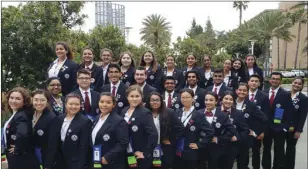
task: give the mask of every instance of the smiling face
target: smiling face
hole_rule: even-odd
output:
[[[253,56],[247,56],[246,61],[247,67],[252,68],[255,62],[255,60]]]
[[[87,74],[81,73],[78,75],[77,82],[80,88],[84,89],[85,90],[89,89],[91,84],[91,76]]]
[[[147,52],[145,53],[143,58],[145,63],[147,64],[145,65],[151,65],[154,59],[152,54],[149,52]]]
[[[135,74],[134,76],[137,83],[138,84],[143,84],[146,80],[147,77],[146,74],[145,70],[137,70],[136,69]]]
[[[249,88],[253,90],[254,91],[260,86],[260,82],[259,78],[255,77],[251,77],[249,81],[248,82]]]
[[[168,56],[166,60],[167,67],[169,68],[173,68],[175,64],[174,58],[170,56]]]
[[[234,102],[233,97],[230,95],[225,95],[222,100],[222,104],[225,110],[229,109],[233,106]]]
[[[123,66],[128,67],[132,64],[132,59],[128,54],[124,54],[121,59],[121,62]]]
[[[224,76],[223,78],[223,73],[214,73],[213,75],[213,79],[214,83],[217,87],[219,85],[223,82]]]
[[[187,92],[183,92],[181,95],[181,103],[182,103],[184,107],[191,107],[193,103],[194,100],[191,94]]]
[[[136,107],[140,105],[142,101],[142,97],[141,93],[140,93],[136,90],[132,90],[134,91],[131,91],[128,95],[127,99],[130,105],[130,107]]]
[[[224,63],[224,67],[223,65],[225,71],[229,71],[231,68],[231,61],[230,60],[226,60]]]
[[[66,109],[66,113],[73,115],[75,115],[80,111],[81,107],[81,103],[79,98],[75,97],[70,97],[66,99],[68,100],[67,101],[65,105]]]
[[[156,110],[160,108],[161,106],[161,101],[160,97],[154,94],[154,96],[153,94],[150,98],[150,105],[153,110]]]
[[[92,62],[94,57],[93,52],[89,49],[85,49],[83,52],[82,59],[86,62]]]
[[[271,76],[270,83],[272,88],[276,88],[280,86],[281,84],[281,78],[283,78],[279,75],[272,74],[274,75]]]
[[[19,92],[12,92],[9,97],[9,98],[8,102],[10,107],[13,111],[17,111],[24,106],[24,99],[21,93]]]
[[[248,93],[248,88],[244,85],[240,85],[236,91],[236,92],[238,96],[238,98],[239,98],[243,99],[247,97]]]
[[[33,96],[33,105],[34,109],[38,111],[42,111],[46,108],[48,104],[48,100],[47,99],[44,95],[45,94],[37,94]]]
[[[101,55],[101,59],[103,63],[104,62],[105,65],[107,65],[111,62],[112,58],[112,54],[108,51],[103,51]]]
[[[65,58],[67,53],[67,51],[63,45],[59,44],[57,45],[56,46],[56,55],[60,58]]]
[[[52,80],[48,86],[48,88],[47,88],[49,92],[53,95],[58,95],[61,91],[62,89],[60,81],[57,79],[53,79],[55,80]]]
[[[292,87],[293,91],[297,92],[302,90],[303,88],[303,84],[301,79],[295,79],[292,84]]]
[[[211,60],[209,56],[204,56],[203,61],[204,59],[204,66],[206,67],[210,67],[211,65]]]
[[[206,109],[209,110],[213,110],[216,106],[217,102],[216,98],[212,95],[211,94],[207,94],[205,97],[205,101]]]
[[[188,73],[187,76],[187,83],[191,86],[195,86],[196,85],[198,81],[197,76],[195,73]]]
[[[193,55],[189,55],[186,60],[187,64],[189,67],[193,67],[195,65],[196,61],[195,57]]]
[[[241,62],[238,60],[237,60],[233,62],[233,65],[232,65],[235,70],[237,70],[241,68]]]
[[[113,84],[117,84],[119,81],[122,75],[122,74],[118,69],[114,67],[110,67],[108,72],[108,76],[110,80]]]
[[[114,103],[112,98],[111,96],[103,95],[100,97],[99,104],[99,108],[101,113],[106,115],[107,114],[111,113],[114,107],[115,107],[115,103]]]
[[[175,86],[175,81],[170,79],[167,79],[164,84],[165,89],[169,92],[172,92],[175,88],[176,84]]]

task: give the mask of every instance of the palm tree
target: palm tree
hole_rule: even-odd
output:
[[[301,37],[301,32],[302,24],[306,24],[307,22],[307,10],[304,8],[307,8],[308,4],[308,2],[299,2],[299,3],[290,8],[290,9],[294,9],[297,11],[290,13],[289,12],[289,16],[293,24],[297,23],[298,24],[297,37],[296,50],[294,63],[294,67],[296,70],[297,66],[297,63],[299,50],[299,46]]]
[[[248,1],[237,1],[233,2],[233,8],[236,8],[236,10],[239,10],[239,25],[241,25],[242,21],[242,13],[244,9],[245,11],[248,7]]]
[[[170,22],[167,22],[165,18],[160,15],[154,14],[147,16],[142,22],[143,27],[140,31],[141,36],[142,34],[141,41],[142,39],[145,43],[147,45],[154,49],[155,51],[163,47],[168,46],[171,40],[171,29]]]
[[[270,40],[274,37],[278,38],[285,41],[290,42],[292,41],[292,37],[295,37],[291,33],[289,29],[292,25],[289,21],[287,17],[280,11],[269,11],[261,14],[255,18],[253,23],[254,27],[252,28],[254,33],[252,36],[255,39],[263,40],[267,46],[268,52],[268,56],[270,56]]]

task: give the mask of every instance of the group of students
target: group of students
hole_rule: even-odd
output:
[[[13,114],[4,125],[3,140],[7,160],[10,169],[84,169],[88,168],[117,169],[137,168],[142,169],[162,168],[167,169],[232,169],[236,160],[238,169],[247,169],[249,162],[249,149],[252,148],[252,165],[254,169],[259,169],[261,164],[260,155],[261,144],[263,142],[262,169],[292,169],[295,165],[295,155],[296,143],[303,129],[308,111],[308,99],[301,91],[304,85],[304,80],[299,77],[294,80],[290,91],[284,90],[281,86],[282,75],[277,72],[273,72],[270,77],[270,90],[262,91],[262,70],[255,65],[255,58],[252,54],[246,57],[246,65],[240,60],[225,60],[223,69],[219,68],[212,69],[210,56],[204,56],[204,67],[195,67],[196,59],[193,55],[187,55],[187,66],[181,70],[175,67],[175,59],[171,56],[166,56],[166,68],[160,68],[152,52],[147,52],[141,57],[140,66],[136,67],[129,52],[122,53],[118,64],[112,63],[112,51],[104,48],[101,52],[103,67],[98,67],[93,61],[93,50],[86,48],[83,52],[83,63],[79,66],[71,60],[71,53],[68,46],[62,42],[56,44],[56,52],[58,59],[51,64],[48,70],[48,78],[45,89],[37,89],[30,94],[27,89],[20,87],[15,88],[8,92],[8,105]],[[272,164],[271,149],[274,140],[274,156]]]

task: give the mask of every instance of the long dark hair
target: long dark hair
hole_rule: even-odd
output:
[[[151,92],[147,98],[146,102],[145,103],[145,108],[149,109],[152,113],[153,109],[151,108],[150,101],[151,97],[154,95],[158,96],[160,99],[160,103],[161,105],[158,111],[160,118],[160,123],[161,121],[162,125],[166,125],[167,127],[168,123],[167,114],[167,109],[164,101],[163,100],[162,95],[155,91],[153,92]]]
[[[131,57],[132,62],[130,66],[131,67],[135,68],[135,65],[132,53],[128,51],[124,52],[123,51],[120,55],[120,57],[118,61],[118,63],[121,68],[122,64],[122,60],[121,62],[123,56],[126,54],[129,55],[130,59]]]
[[[146,66],[146,64],[144,60],[144,56],[146,53],[150,53],[152,55],[153,59],[151,64],[152,68],[152,70],[155,74],[158,68],[158,63],[154,54],[152,51],[145,51],[140,60],[140,64],[138,65],[142,66]]]
[[[245,79],[246,81],[248,77],[248,73],[247,69],[248,70],[245,63],[240,59],[238,58],[234,59],[231,61],[231,72],[233,73],[238,72],[238,73],[237,75]],[[239,61],[241,64],[241,66],[239,70],[235,70],[233,67],[233,63],[236,61]]]
[[[75,59],[74,58],[71,48],[69,46],[66,42],[60,41],[61,42],[57,42],[56,45],[62,45],[66,51],[67,52],[66,57],[67,55],[67,59],[71,60]]]
[[[258,67],[257,63],[256,62],[256,57],[254,55],[250,54],[251,55],[246,55],[245,58],[245,64],[247,68],[247,64],[246,61],[248,57],[252,56],[254,59],[254,63],[253,67]]]
[[[40,94],[44,95],[45,99],[46,97],[47,102],[47,106],[44,111],[47,109],[49,112],[52,112],[51,103],[50,105],[51,100],[51,96],[47,90],[41,89],[37,89],[35,90],[31,93],[32,99],[35,95]],[[33,108],[33,112],[35,111],[34,106]],[[33,106],[33,102],[32,105]]]

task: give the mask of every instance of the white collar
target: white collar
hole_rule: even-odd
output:
[[[194,92],[195,93],[198,86],[197,84],[194,88],[191,88],[189,85],[189,89],[193,90]]]
[[[170,93],[172,97],[174,94],[174,90]],[[169,96],[169,94],[166,90],[165,93],[165,95]]]
[[[217,87],[214,83],[214,89],[215,87],[220,89],[223,84],[223,82],[218,86]]]
[[[253,95],[256,96],[258,89],[257,89],[253,92],[252,93],[250,89],[249,92],[249,96],[251,96],[251,94],[255,94]]]
[[[146,82],[144,82],[144,83],[142,86],[138,85],[143,89],[146,84]]]
[[[92,68],[94,64],[93,60],[92,63],[88,66],[85,65],[85,69],[86,68],[92,69]]]
[[[54,64],[57,64],[59,59],[58,57],[54,62]],[[60,63],[63,63],[64,64],[67,59],[67,57],[65,57],[65,59]]]
[[[84,95],[86,91],[87,92],[88,92],[89,95],[90,93],[90,88],[86,90],[83,90],[83,89],[79,87],[79,89]]]
[[[192,106],[191,107],[188,112],[185,112],[184,110],[184,106],[183,109],[183,114],[184,112],[186,116],[187,115],[192,112],[195,108],[196,107]]]
[[[274,90],[271,89],[273,88],[270,88],[270,93],[272,93],[273,90],[275,92],[275,95],[278,91],[280,87],[278,87]]]
[[[120,81],[118,81],[117,84],[113,85],[115,84],[109,83],[111,84],[111,88],[113,88],[114,85],[117,89],[119,87],[120,83]]]

